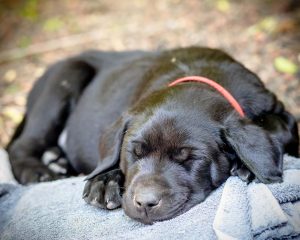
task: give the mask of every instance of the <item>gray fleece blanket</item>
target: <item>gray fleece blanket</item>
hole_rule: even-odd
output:
[[[150,226],[143,225],[127,217],[121,209],[110,211],[100,210],[86,204],[81,198],[84,183],[82,177],[61,180],[24,187],[13,183],[0,183],[0,239],[58,239],[62,240],[69,239],[178,239],[278,239],[300,239],[300,159],[285,156],[284,167],[284,183],[267,185],[259,183],[246,184],[236,177],[231,177],[219,188],[215,191],[203,202],[184,214],[168,221],[158,222]],[[1,180],[1,165],[8,160],[0,156],[0,182]],[[10,173],[8,180],[12,181]]]

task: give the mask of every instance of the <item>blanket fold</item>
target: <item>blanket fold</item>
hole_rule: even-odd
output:
[[[242,184],[240,179],[232,177],[228,179],[225,185],[217,212],[213,224],[214,229],[219,239],[225,239],[224,235],[229,239],[291,239],[296,237],[300,237],[300,213],[299,209],[300,203],[300,159],[298,159],[286,156],[284,160],[284,174],[282,183],[271,184],[267,185],[253,182],[248,185]]]

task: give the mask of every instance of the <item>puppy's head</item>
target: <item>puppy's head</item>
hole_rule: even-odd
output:
[[[168,112],[157,110],[155,114],[142,124],[134,123],[128,129],[124,139],[121,157],[121,168],[126,176],[125,188],[126,190],[123,197],[123,207],[126,213],[131,217],[145,223],[150,223],[171,218],[187,210],[192,206],[204,200],[207,195],[215,188],[221,184],[229,175],[230,169],[230,164],[225,155],[220,149],[222,143],[215,135],[213,126],[207,123],[202,126],[199,124],[193,125],[192,117],[187,116],[182,112]]]
[[[125,191],[123,197],[123,207],[127,215],[144,223],[151,223],[172,218],[186,211],[196,204],[204,200],[213,190],[224,182],[233,171],[237,171],[239,166],[246,166],[261,182],[270,182],[281,181],[282,155],[279,146],[265,131],[246,119],[241,119],[227,106],[222,106],[222,102],[209,102],[207,106],[198,104],[201,99],[197,100],[195,95],[193,103],[189,99],[191,95],[185,93],[181,98],[179,93],[175,95],[180,97],[180,101],[161,99],[165,104],[157,104],[158,107],[141,109],[126,121],[117,142],[113,144],[113,151],[116,155],[115,159],[120,159],[120,167],[125,175]],[[224,110],[216,113],[217,108]]]

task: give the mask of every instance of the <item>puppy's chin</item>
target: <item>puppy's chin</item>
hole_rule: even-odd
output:
[[[180,206],[179,208],[175,209],[169,213],[163,216],[153,216],[153,214],[148,214],[145,212],[138,212],[125,206],[125,204],[122,206],[124,210],[126,215],[135,220],[144,224],[150,225],[156,222],[167,220],[168,220],[177,216],[183,213],[184,206]]]
[[[176,203],[176,206],[172,205],[166,206],[162,209],[155,211],[155,210],[151,212],[141,211],[137,210],[134,205],[132,199],[125,194],[123,196],[122,208],[124,209],[125,214],[131,218],[144,224],[150,225],[156,222],[168,220],[176,217],[186,212],[192,208],[192,207],[201,202],[205,199],[205,197],[199,198],[189,197],[188,195],[184,197],[181,201]],[[171,201],[172,203],[171,198],[169,204]]]
[[[124,203],[122,206],[126,215],[135,220],[144,224],[148,225],[152,225],[153,223],[162,221],[169,220],[173,218],[177,217],[183,214],[188,211],[198,203],[187,202],[185,203],[173,210],[163,216],[148,216],[145,214],[140,214],[134,211],[130,211],[127,207],[126,208]]]

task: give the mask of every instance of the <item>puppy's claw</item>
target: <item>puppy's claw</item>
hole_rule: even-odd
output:
[[[39,181],[42,182],[49,181],[51,178],[49,174],[46,173],[44,174],[39,177]]]
[[[82,197],[84,200],[88,195],[88,193],[87,192],[83,192]]]
[[[110,201],[109,201],[106,206],[106,208],[111,210],[116,208],[120,206],[120,204]]]

